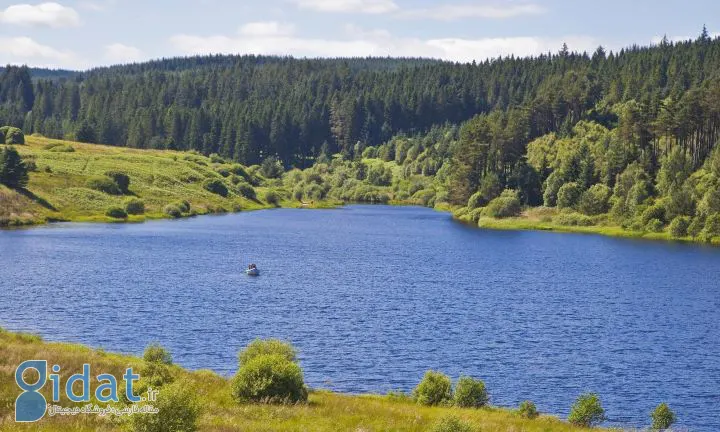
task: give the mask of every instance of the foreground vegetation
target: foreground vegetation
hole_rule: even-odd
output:
[[[538,416],[526,402],[518,411],[485,406],[486,396],[484,386],[466,378],[456,385],[454,400],[459,407],[446,403],[419,404],[408,395],[346,395],[316,390],[305,394],[302,379],[294,368],[294,351],[254,349],[252,344],[241,355],[239,372],[231,381],[208,371],[191,372],[174,365],[167,352],[156,346],[148,348],[143,359],[93,350],[80,345],[44,342],[37,336],[0,331],[0,429],[7,431],[39,430],[50,431],[142,430],[146,431],[189,430],[216,431],[242,430],[253,431],[429,431],[579,431],[587,429],[569,424],[549,416]],[[61,383],[72,374],[80,372],[83,363],[90,363],[94,371],[100,371],[120,377],[128,366],[141,373],[140,386],[152,386],[161,390],[155,406],[162,410],[155,417],[151,414],[128,421],[88,415],[46,417],[36,424],[19,424],[14,422],[14,403],[19,391],[14,382],[15,367],[27,359],[46,359],[51,364],[62,365]],[[419,385],[417,390],[426,402],[437,394],[450,399],[450,386],[440,376],[440,393],[431,382]],[[248,382],[246,378],[258,373],[258,364],[283,364],[270,379]],[[275,400],[254,401],[256,396],[271,395],[279,389],[297,397],[281,405]],[[283,386],[265,386],[262,393],[247,393],[261,388],[254,384],[260,382],[283,382]],[[48,385],[41,392],[50,400],[50,390]],[[63,401],[62,406],[74,406]]]

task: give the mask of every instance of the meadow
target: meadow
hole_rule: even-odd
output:
[[[447,418],[456,418],[472,431],[564,432],[590,430],[573,426],[554,417],[543,415],[534,419],[524,418],[510,409],[491,407],[472,409],[439,406],[431,407],[417,405],[409,397],[397,394],[385,395],[351,395],[311,389],[307,403],[291,405],[271,405],[252,403],[239,404],[231,397],[230,380],[207,370],[191,371],[172,365],[169,372],[176,381],[180,381],[196,395],[200,404],[200,413],[197,424],[200,431],[431,431]],[[146,365],[141,358],[105,352],[76,344],[46,342],[34,335],[13,333],[0,330],[0,428],[4,431],[110,431],[127,429],[127,425],[112,418],[87,415],[45,417],[37,423],[21,424],[14,422],[14,402],[20,392],[14,382],[14,372],[17,365],[28,359],[47,359],[48,363],[62,365],[61,384],[68,376],[81,371],[82,363],[90,363],[94,371],[100,371],[120,377],[129,366],[142,372]],[[41,392],[50,400],[49,384]],[[61,401],[62,406],[73,406]]]

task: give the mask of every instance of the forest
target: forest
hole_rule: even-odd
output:
[[[716,150],[720,123],[720,39],[712,39],[705,28],[695,40],[673,42],[665,38],[653,46],[634,46],[612,53],[600,47],[592,54],[571,52],[565,45],[556,53],[527,58],[509,57],[464,64],[412,58],[296,59],[287,57],[217,56],[164,59],[146,63],[95,69],[79,73],[36,74],[27,67],[6,66],[0,73],[0,124],[22,128],[26,134],[137,148],[191,150],[249,165],[261,164],[270,179],[277,177],[276,185],[296,200],[394,201],[455,208],[457,217],[475,222],[485,217],[519,216],[524,209],[541,206],[557,211],[537,216],[564,225],[615,225],[636,231],[662,232],[668,228],[675,237],[700,236],[709,240],[720,235],[720,151]]]

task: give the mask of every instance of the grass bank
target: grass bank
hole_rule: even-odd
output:
[[[104,222],[139,222],[147,220],[172,217],[165,211],[168,205],[187,202],[190,208],[183,208],[180,216],[187,216],[278,207],[330,207],[332,202],[303,203],[291,200],[280,190],[281,180],[263,178],[256,167],[245,167],[217,158],[211,158],[192,153],[163,150],[144,150],[73,142],[28,136],[25,144],[15,146],[25,161],[35,168],[30,173],[28,186],[22,190],[13,190],[0,185],[0,226],[11,226],[37,224],[53,221]],[[105,176],[109,171],[119,171],[129,176],[130,185],[127,193],[111,194],[94,189],[87,184],[91,179]],[[144,208],[143,214],[130,214],[125,218],[110,217],[107,213],[110,208],[125,208],[128,202],[133,199],[142,201]],[[205,186],[207,181],[217,180],[227,187],[228,193],[223,195],[209,191]],[[255,185],[251,190],[239,188],[243,185],[247,186],[250,181]]]
[[[464,409],[449,407],[426,407],[417,405],[407,398],[379,395],[350,395],[321,391],[311,391],[307,404],[280,406],[256,404],[237,404],[231,397],[229,380],[209,371],[190,371],[171,365],[171,374],[177,379],[184,379],[201,402],[201,414],[198,422],[199,430],[207,431],[430,431],[440,420],[449,416],[457,417],[478,431],[550,431],[565,432],[587,430],[572,426],[556,418],[544,415],[532,420],[526,419],[507,409],[496,408]],[[120,377],[129,366],[141,371],[144,364],[142,359],[95,350],[75,344],[45,342],[37,336],[0,331],[0,430],[9,431],[41,430],[50,432],[72,430],[76,431],[119,430],[124,428],[109,417],[105,418],[91,415],[45,417],[37,423],[21,424],[14,422],[14,404],[19,392],[14,380],[14,371],[19,364],[28,359],[48,360],[48,365],[61,364],[61,385],[72,374],[80,372],[83,363],[90,363],[94,373],[108,373]],[[41,392],[50,400],[50,386],[46,385]],[[73,406],[60,402],[64,406]]]

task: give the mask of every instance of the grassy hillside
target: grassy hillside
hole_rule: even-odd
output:
[[[26,145],[16,145],[17,149],[26,161],[31,161],[36,168],[30,174],[30,181],[25,191],[16,191],[0,186],[0,225],[21,225],[55,220],[76,221],[119,221],[105,214],[110,207],[123,207],[132,199],[139,199],[144,203],[145,211],[143,215],[129,215],[127,220],[132,221],[168,217],[163,208],[169,204],[186,201],[191,205],[185,215],[225,212],[272,207],[282,203],[283,196],[280,192],[278,203],[269,204],[265,194],[279,181],[262,178],[256,167],[247,168],[218,158],[210,158],[186,152],[143,150],[87,144],[36,137],[26,137]],[[130,177],[129,193],[121,195],[108,194],[88,187],[88,180],[114,170],[121,171]],[[225,184],[229,191],[226,197],[211,192],[202,187],[205,181],[216,179]],[[245,197],[238,188],[240,184],[249,185],[244,175],[254,182],[256,198]],[[285,205],[300,205],[286,201]]]
[[[184,379],[199,399],[202,408],[198,424],[200,431],[419,431],[430,430],[441,420],[449,416],[457,417],[477,431],[584,431],[552,417],[542,416],[533,420],[525,419],[507,409],[487,408],[478,410],[443,407],[420,407],[407,398],[375,395],[352,396],[322,391],[311,391],[308,404],[289,406],[274,406],[250,404],[240,405],[233,401],[228,380],[209,371],[191,372],[173,365],[170,372],[177,380]],[[44,342],[37,336],[7,332],[0,330],[0,430],[9,431],[41,430],[46,431],[74,431],[121,430],[122,426],[112,419],[89,415],[45,417],[37,423],[23,425],[14,422],[14,403],[19,391],[14,382],[14,371],[18,364],[29,359],[45,359],[51,364],[62,365],[61,384],[69,376],[80,371],[82,363],[91,363],[92,373],[110,373],[119,377],[128,366],[141,371],[144,364],[141,359],[93,350],[80,345]],[[49,398],[49,384],[42,391]],[[61,401],[62,406],[72,406]]]

